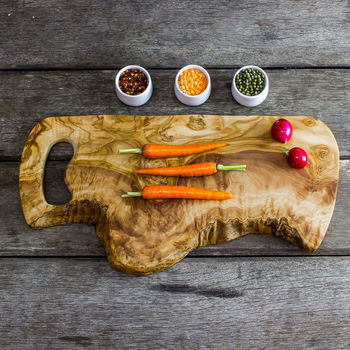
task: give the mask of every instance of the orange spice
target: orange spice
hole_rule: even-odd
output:
[[[207,85],[207,79],[204,73],[201,71],[197,69],[188,69],[181,73],[181,74],[178,79],[178,85],[181,91],[186,94],[189,95],[193,96],[201,94],[205,89]]]

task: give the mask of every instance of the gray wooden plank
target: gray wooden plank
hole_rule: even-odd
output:
[[[282,349],[350,349],[350,257],[304,258],[261,258],[187,259],[168,270],[151,276],[138,278],[121,274],[112,270],[104,259],[5,259],[0,259],[0,308],[2,316],[0,320],[0,348],[5,349],[119,349]]]
[[[92,227],[84,225],[77,225],[54,227],[41,230],[33,230],[26,225],[21,209],[18,192],[18,162],[0,162],[0,256],[104,256],[104,251]],[[340,181],[335,209],[331,223],[324,241],[314,255],[350,255],[349,201],[350,195],[350,160],[340,160]],[[306,255],[303,251],[280,239],[266,235],[248,235],[224,244],[205,247],[192,252],[190,256],[240,256],[279,255]],[[65,166],[66,162],[59,162],[49,161],[47,165],[46,176],[47,200],[53,204],[62,204],[69,200],[70,196],[63,182]]]
[[[64,72],[60,71],[40,72],[0,72],[0,128],[2,135],[0,142],[0,159],[19,159],[26,138],[35,124],[45,117],[61,115],[114,114],[148,115],[193,114],[199,113],[237,115],[310,115],[318,117],[328,124],[337,139],[342,157],[350,157],[350,121],[348,113],[350,109],[350,70],[339,69],[314,70],[310,69],[294,70],[267,70],[270,80],[270,92],[265,102],[254,108],[243,107],[234,101],[230,89],[234,70],[210,70],[213,88],[211,96],[207,102],[197,107],[189,107],[180,103],[174,95],[173,86],[176,70],[150,70],[154,84],[154,92],[150,101],[145,105],[137,108],[124,105],[116,98],[113,79],[116,71],[84,71]],[[69,151],[61,149],[61,153],[56,153],[56,159],[68,157]]]
[[[277,1],[257,1],[253,3],[225,1],[205,1],[195,2],[164,0],[166,1],[118,1],[104,0],[100,2],[75,0],[56,1],[52,0],[22,1],[2,0],[1,5],[0,35],[1,39],[0,68],[20,68],[47,67],[64,68],[96,67],[113,68],[135,63],[151,67],[178,67],[190,63],[197,63],[212,67],[227,67],[244,65],[250,63],[266,66],[325,65],[350,65],[350,41],[349,2],[329,0],[299,0],[296,7],[295,0]]]
[[[20,203],[18,188],[18,172],[19,164],[15,162],[0,162],[0,251],[4,250],[4,254],[0,255],[12,255],[16,256],[27,255],[72,255],[71,251],[75,251],[74,255],[97,255],[102,256],[105,254],[100,242],[95,233],[94,228],[86,225],[77,225],[57,227],[37,231],[31,229],[25,222]],[[64,184],[64,174],[66,162],[48,162],[45,176],[46,182],[50,184],[47,193],[49,202],[54,201],[55,204],[63,203],[69,200],[70,196],[68,190]]]

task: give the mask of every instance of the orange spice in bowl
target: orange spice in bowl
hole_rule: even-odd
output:
[[[191,68],[186,70],[181,73],[178,79],[178,85],[180,89],[184,94],[192,96],[195,96],[200,94],[206,89],[207,85],[207,79],[204,73],[198,69],[195,69]]]

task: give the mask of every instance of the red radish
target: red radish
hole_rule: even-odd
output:
[[[288,161],[290,165],[294,168],[299,169],[304,168],[308,163],[308,159],[306,151],[301,148],[297,147],[295,147],[288,151],[284,151],[284,152],[288,157]]]
[[[281,143],[286,143],[290,140],[293,131],[292,126],[286,119],[278,119],[273,125],[271,129],[271,133],[273,138],[277,141]]]

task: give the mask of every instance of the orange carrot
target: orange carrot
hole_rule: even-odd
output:
[[[226,166],[212,162],[203,162],[205,163],[200,163],[182,166],[165,167],[155,168],[150,168],[134,170],[135,173],[144,175],[167,176],[192,177],[197,176],[210,175],[215,173],[219,170],[230,170],[245,171],[247,165],[240,165]]]
[[[142,197],[145,199],[171,199],[175,198],[192,199],[221,200],[233,198],[231,193],[204,189],[191,187],[179,186],[153,185],[155,186],[147,186],[140,192],[128,192],[122,195],[123,198],[138,197]]]
[[[227,143],[209,143],[207,144],[199,144],[177,145],[169,145],[151,144],[147,144],[140,148],[126,149],[122,149],[118,150],[118,154],[124,154],[131,153],[142,154],[146,158],[152,158],[150,159],[172,157],[183,156],[200,153],[221,147],[227,146]]]

